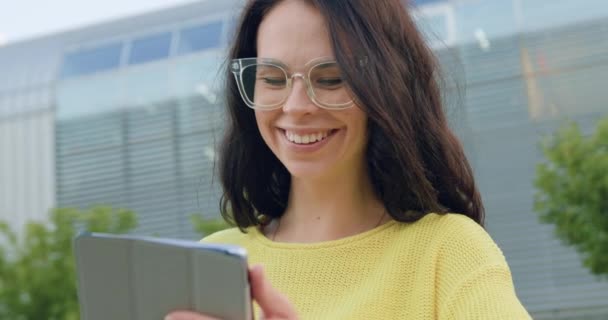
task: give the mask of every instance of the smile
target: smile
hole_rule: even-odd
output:
[[[287,130],[282,130],[287,140],[295,144],[300,145],[311,145],[323,141],[333,134],[339,130],[333,129],[331,130],[327,130],[315,132],[307,133],[305,134],[301,133],[299,134],[295,132]]]

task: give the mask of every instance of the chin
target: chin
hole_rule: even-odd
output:
[[[313,163],[292,163],[288,162],[284,164],[292,178],[303,179],[317,179],[322,178],[325,176],[331,176],[331,170],[327,164]]]

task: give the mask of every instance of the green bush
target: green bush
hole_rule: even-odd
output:
[[[75,264],[72,249],[72,242],[79,226],[88,231],[110,233],[125,233],[136,227],[136,218],[133,212],[126,210],[115,211],[107,207],[99,207],[86,211],[71,209],[57,209],[52,212],[50,223],[29,222],[19,236],[4,223],[0,222],[0,319],[25,320],[70,320],[79,318],[79,310],[76,285]]]
[[[567,244],[574,246],[583,258],[583,263],[594,274],[606,277],[608,273],[608,118],[599,122],[597,129],[592,136],[584,136],[576,124],[568,124],[559,129],[555,135],[542,145],[546,162],[538,165],[535,182],[537,190],[535,197],[535,209],[539,214],[542,222],[554,224],[556,235]]]

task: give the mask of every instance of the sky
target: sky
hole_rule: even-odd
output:
[[[37,0],[0,0],[0,45],[72,29],[79,27],[160,9],[174,6],[185,3],[193,2],[198,0],[49,0],[45,1]]]

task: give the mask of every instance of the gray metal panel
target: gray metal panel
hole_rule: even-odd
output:
[[[147,107],[132,108],[119,112],[76,119],[58,121],[58,170],[59,206],[87,207],[97,203],[129,208],[138,213],[140,222],[137,233],[187,238],[195,238],[190,221],[190,214],[202,213],[209,217],[218,216],[219,184],[212,185],[214,138],[220,134],[211,123],[217,123],[220,115],[218,106],[210,105],[203,99],[196,98],[177,101],[168,101],[153,108]],[[109,132],[112,138],[105,138]],[[73,137],[86,137],[79,140]]]

